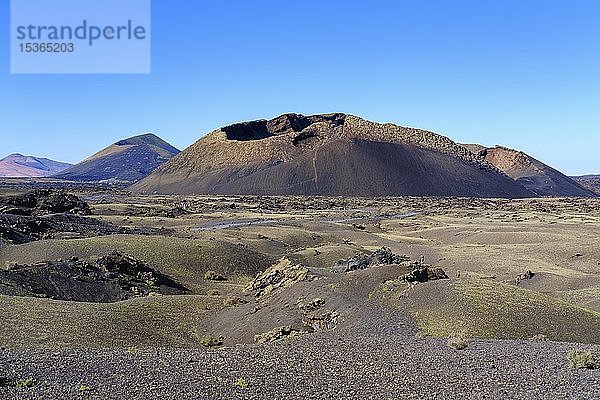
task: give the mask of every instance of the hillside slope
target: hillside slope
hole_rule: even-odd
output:
[[[236,124],[219,129],[202,138],[146,178],[131,187],[138,192],[284,195],[289,194],[363,196],[408,195],[439,196],[518,197],[532,197],[532,193],[462,146],[443,136],[428,131],[366,121],[358,117],[342,114],[333,114],[306,116],[295,114],[286,114],[268,121],[262,120]]]
[[[536,159],[520,151],[500,146],[483,149],[478,154],[485,160],[511,177],[531,191],[540,196],[568,196],[591,197],[596,196],[596,194],[569,177],[556,170]]]
[[[144,177],[177,154],[180,151],[154,134],[149,133],[119,141],[66,170],[54,176],[58,178],[77,181],[93,181],[112,180],[134,182]]]
[[[589,175],[570,177],[574,180],[579,184],[587,189],[595,192],[595,193],[600,195],[600,175],[595,175],[591,174]]]

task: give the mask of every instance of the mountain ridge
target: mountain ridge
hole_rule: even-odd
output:
[[[23,178],[46,177],[62,171],[72,166],[72,164],[57,161],[42,157],[30,156],[23,155],[19,153],[13,153],[0,160],[0,177],[11,178]]]

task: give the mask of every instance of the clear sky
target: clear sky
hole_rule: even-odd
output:
[[[15,152],[75,162],[119,139],[150,130],[181,149],[215,128],[237,121],[272,117],[285,112],[314,113],[341,111],[379,122],[390,122],[432,130],[460,142],[474,142],[490,145],[501,144],[522,150],[569,174],[600,173],[600,0],[477,0],[469,1],[397,0],[363,1],[341,0],[266,1],[262,0],[152,0],[152,73],[148,75],[11,75],[9,55],[9,1],[3,0],[0,7],[0,157]]]

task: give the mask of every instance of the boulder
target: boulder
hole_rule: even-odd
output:
[[[283,326],[277,327],[267,332],[260,334],[254,336],[254,341],[258,344],[266,343],[276,341],[284,338],[290,336],[303,333],[304,331],[294,328],[288,325],[289,326]]]
[[[388,264],[386,265],[401,264],[410,260],[410,258],[406,256],[395,255],[388,247],[383,247],[370,254],[360,253],[348,259],[338,261],[335,267],[338,268],[343,268],[345,272],[347,272],[365,269],[377,265]]]
[[[523,273],[516,276],[515,279],[515,284],[518,285],[522,282],[522,281],[531,279],[535,275],[531,270],[527,270],[527,271]]]
[[[449,279],[445,272],[441,268],[437,267],[433,267],[429,265],[423,264],[419,262],[415,264],[415,269],[408,274],[402,276],[401,279],[402,280],[409,283],[422,283],[434,280],[445,279]]]

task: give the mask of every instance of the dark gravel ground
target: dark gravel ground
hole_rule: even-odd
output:
[[[565,399],[600,400],[600,370],[571,370],[566,354],[573,348],[588,350],[600,356],[600,345],[589,345],[536,341],[474,340],[463,351],[448,347],[446,340],[416,337],[417,329],[407,316],[372,302],[347,301],[343,310],[347,319],[332,332],[302,334],[264,345],[243,345],[214,349],[90,349],[68,350],[0,350],[0,399],[378,399]],[[371,287],[366,274],[358,287],[339,295],[354,299],[367,297],[358,289]],[[32,379],[27,387],[16,388],[14,382],[23,381]],[[303,288],[300,283],[288,290],[288,294]],[[384,269],[370,271],[377,278]],[[247,320],[237,319],[239,324]]]
[[[19,389],[6,387],[0,388],[0,399],[75,399],[79,398],[112,399],[346,399],[354,398],[367,399],[600,399],[600,370],[571,370],[568,363],[567,352],[574,347],[600,352],[600,346],[530,341],[472,341],[465,350],[456,350],[447,346],[444,340],[428,338],[404,337],[393,334],[352,336],[331,333],[296,336],[276,343],[259,346],[242,346],[212,350],[162,349],[144,350],[32,350],[26,351],[0,350],[0,373],[10,380],[34,378],[34,386]],[[241,377],[248,387],[240,387],[235,384]]]

